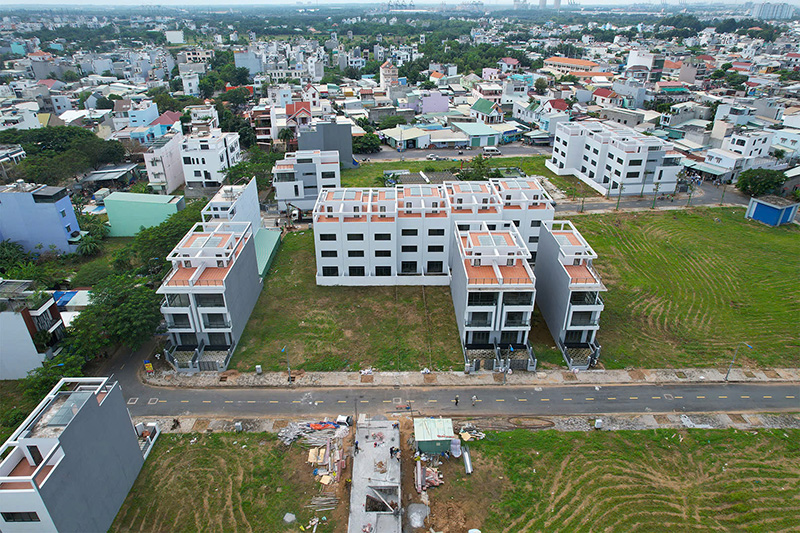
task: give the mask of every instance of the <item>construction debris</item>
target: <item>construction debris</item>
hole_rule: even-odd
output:
[[[463,425],[459,431],[459,435],[463,441],[477,440],[481,440],[485,438],[485,434],[477,429],[472,423],[468,423]]]

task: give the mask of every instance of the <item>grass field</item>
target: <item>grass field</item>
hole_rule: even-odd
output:
[[[4,442],[18,426],[28,415],[37,403],[24,397],[23,380],[0,380],[0,443]]]
[[[312,514],[304,507],[318,491],[319,484],[314,480],[310,466],[304,464],[307,453],[297,446],[285,447],[273,434],[255,433],[223,434],[165,434],[160,437],[111,528],[110,532],[199,532],[244,531],[264,533],[299,531],[298,524],[287,526],[282,519],[286,512],[296,514],[299,523],[307,523]],[[328,512],[329,525],[319,528],[318,532],[342,531],[332,513]],[[198,439],[193,445],[190,441],[193,437]]]
[[[287,235],[265,280],[265,286],[231,362],[231,368],[252,371],[255,364],[262,364],[265,370],[285,370],[287,355],[293,369],[318,370],[355,370],[373,365],[382,370],[415,370],[425,367],[444,369],[458,368],[462,360],[449,287],[322,287],[315,284],[315,263],[313,233],[306,231]]]
[[[800,285],[797,280],[800,269],[800,230],[796,227],[770,228],[743,218],[744,209],[701,209],[686,211],[595,215],[572,217],[574,223],[600,256],[594,263],[608,288],[598,338],[603,347],[602,361],[606,367],[617,368],[633,366],[646,368],[727,365],[738,342],[748,342],[754,349],[742,347],[739,352],[740,364],[785,367],[800,366]]]
[[[377,162],[361,163],[357,169],[346,169],[341,172],[341,184],[345,187],[370,187],[381,186],[377,178],[382,177],[384,170],[404,169],[415,172],[431,169],[436,171],[449,170],[457,170],[460,166],[460,162],[448,161],[394,161],[390,162]],[[570,196],[585,197],[597,196],[596,192],[581,183],[577,178],[570,176],[558,176],[544,166],[548,156],[540,155],[526,157],[521,156],[509,157],[494,157],[489,160],[491,167],[518,167],[528,175],[539,175],[549,178],[552,183]],[[464,160],[464,165],[468,166],[468,161]]]
[[[498,533],[553,531],[661,532],[666,531],[797,531],[800,508],[800,430],[764,430],[760,431],[663,429],[650,431],[583,432],[524,431],[489,433],[484,440],[470,444],[475,474],[466,478],[460,460],[445,463],[445,484],[430,491],[434,530],[452,533],[471,527]],[[462,529],[447,528],[459,514],[464,516]]]

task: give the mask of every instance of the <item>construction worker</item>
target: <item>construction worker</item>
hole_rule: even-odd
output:
[[[476,395],[473,395],[471,399],[472,401],[472,406],[475,406],[477,401],[477,399]]]
[[[460,396],[456,395],[454,401],[456,407],[458,407],[459,401],[459,397]]]

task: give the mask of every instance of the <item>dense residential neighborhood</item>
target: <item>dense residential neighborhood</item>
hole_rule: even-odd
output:
[[[797,527],[796,478],[800,368],[797,279],[800,232],[800,13],[788,3],[581,5],[577,2],[448,0],[428,5],[402,0],[358,4],[236,5],[57,6],[49,0],[42,6],[0,7],[0,441],[0,531],[284,531],[415,532],[689,529],[790,531]],[[557,509],[581,507],[580,520]]]

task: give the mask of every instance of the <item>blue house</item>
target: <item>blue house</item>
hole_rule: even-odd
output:
[[[797,214],[800,203],[778,196],[769,195],[758,198],[751,198],[744,218],[756,220],[773,227],[792,222]]]
[[[24,183],[20,180],[16,183],[0,187],[0,240],[9,240],[19,243],[29,252],[47,252],[53,245],[58,253],[71,253],[76,251],[81,237],[81,233],[71,201],[65,188]]]

